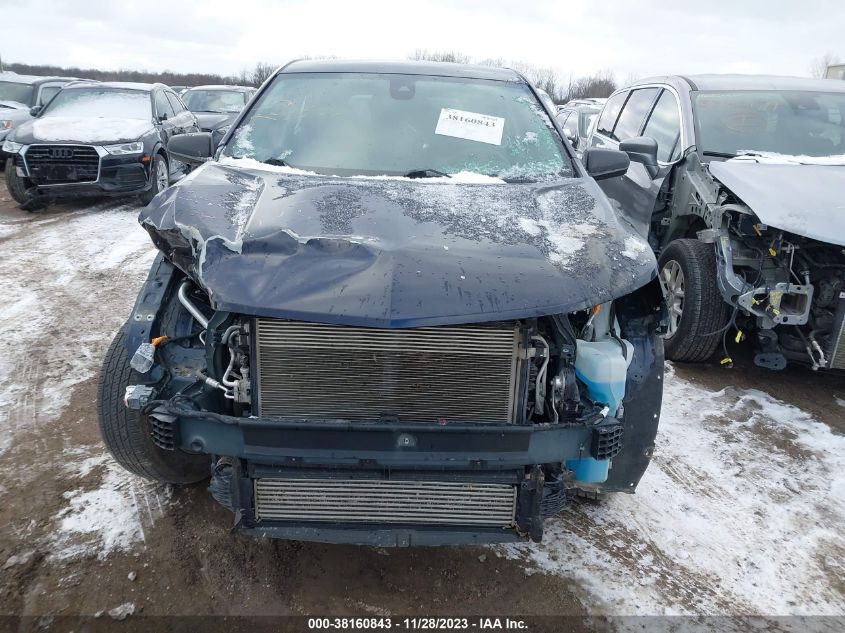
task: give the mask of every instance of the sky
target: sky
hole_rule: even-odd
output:
[[[38,63],[95,68],[235,74],[262,61],[276,65],[301,56],[355,58],[404,59],[418,49],[461,52],[475,59],[500,58],[553,68],[563,77],[578,77],[610,69],[617,79],[674,73],[729,72],[808,75],[811,61],[829,52],[845,62],[845,3],[840,0],[678,0],[528,1],[483,0],[412,2],[368,0],[193,0],[164,2],[15,0],[0,0],[3,27],[0,54],[6,62]]]

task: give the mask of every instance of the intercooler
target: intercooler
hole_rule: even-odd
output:
[[[261,416],[285,418],[364,420],[394,419],[409,422],[451,421],[503,423],[513,422],[517,388],[519,329],[514,322],[405,329],[376,329],[258,318],[256,325],[258,407]]]
[[[839,303],[830,339],[831,341],[828,353],[829,355],[828,367],[835,369],[845,369],[845,292],[840,293]]]
[[[256,479],[254,484],[256,519],[261,520],[387,524],[424,524],[489,526],[506,527],[512,525],[515,518],[517,486],[507,484],[423,481],[306,479]]]

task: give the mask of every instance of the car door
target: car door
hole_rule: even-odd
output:
[[[159,128],[163,144],[166,146],[170,138],[176,134],[177,122],[175,112],[166,95],[163,90],[156,90],[154,94],[155,119]]]
[[[42,107],[48,103],[61,89],[66,82],[45,82],[40,87],[35,101],[33,105]]]
[[[630,93],[630,90],[623,90],[614,94],[607,100],[601,113],[595,129],[589,140],[589,147],[616,149],[617,144],[613,132],[614,128],[622,108]]]
[[[162,144],[166,148],[170,138],[178,134],[179,124],[177,120],[176,114],[166,94],[163,90],[156,90],[153,97],[154,103],[156,124]],[[175,165],[173,161],[168,161],[171,175],[176,171],[182,167]]]
[[[165,93],[175,113],[175,118],[176,126],[174,132],[176,134],[180,134],[199,131],[199,129],[196,118],[186,107],[175,93],[167,90]]]
[[[620,110],[612,129],[608,130],[607,122],[600,119],[598,125],[603,131],[596,135],[603,137],[604,147],[617,148],[622,141],[640,136],[652,136],[658,143],[658,164],[656,168],[646,166],[641,163],[632,161],[626,174],[622,177],[599,182],[600,186],[622,216],[628,219],[634,227],[643,237],[647,237],[657,199],[666,177],[671,170],[671,159],[680,147],[680,121],[677,100],[672,92],[660,86],[647,86],[631,90]]]

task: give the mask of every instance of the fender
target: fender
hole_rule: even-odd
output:
[[[134,306],[127,321],[125,341],[128,354],[130,358],[141,343],[149,341],[153,333],[159,331],[163,311],[172,297],[176,294],[182,275],[160,252],[154,260],[147,278],[139,293]]]

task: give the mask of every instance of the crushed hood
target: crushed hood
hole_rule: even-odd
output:
[[[26,144],[42,142],[57,142],[107,144],[137,140],[154,129],[152,122],[140,119],[101,117],[73,117],[49,116],[34,119],[16,128],[14,140]]]
[[[845,166],[759,163],[752,160],[709,162],[710,173],[754,211],[761,221],[770,226],[799,235],[828,243],[845,246]]]
[[[656,277],[656,262],[646,243],[619,220],[593,180],[582,178],[542,184],[455,184],[402,179],[343,178],[273,172],[208,163],[159,196],[141,213],[139,220],[170,259],[206,289],[216,310],[290,319],[376,327],[402,327],[514,319],[579,310],[631,292]]]

